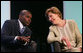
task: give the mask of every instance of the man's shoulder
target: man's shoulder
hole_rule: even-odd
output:
[[[11,20],[6,20],[5,23],[14,23],[18,20],[13,19]]]

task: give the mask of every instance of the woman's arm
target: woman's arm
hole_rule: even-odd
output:
[[[61,42],[61,40],[59,36],[58,37],[54,36],[56,35],[52,28],[49,28],[49,33],[47,38],[47,42],[50,43],[57,41]]]
[[[77,45],[76,43],[77,46],[75,46],[81,50],[82,46],[82,36],[80,32],[76,23],[75,22],[74,20],[75,33],[76,37],[76,41]]]

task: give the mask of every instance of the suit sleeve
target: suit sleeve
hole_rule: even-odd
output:
[[[16,37],[11,35],[12,31],[12,29],[11,25],[12,27],[11,22],[7,21],[6,20],[2,28],[1,33],[1,43],[4,44],[14,44],[14,39]]]
[[[54,32],[50,26],[49,31],[49,33],[47,38],[47,42],[50,43],[57,41],[61,42],[60,37],[56,37]]]
[[[75,26],[74,24],[75,29],[76,41],[78,49],[80,46],[82,49],[82,36],[80,32],[76,23],[75,24],[75,20],[74,22]]]

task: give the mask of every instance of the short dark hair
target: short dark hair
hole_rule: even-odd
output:
[[[25,15],[26,12],[29,12],[30,14],[32,13],[28,10],[23,10],[18,14],[21,15]]]

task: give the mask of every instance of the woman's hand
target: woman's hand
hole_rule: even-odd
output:
[[[81,51],[79,52],[82,52],[82,48],[77,48]]]
[[[70,43],[70,42],[67,37],[62,37],[61,40],[66,42],[68,49],[72,49],[72,47]]]

